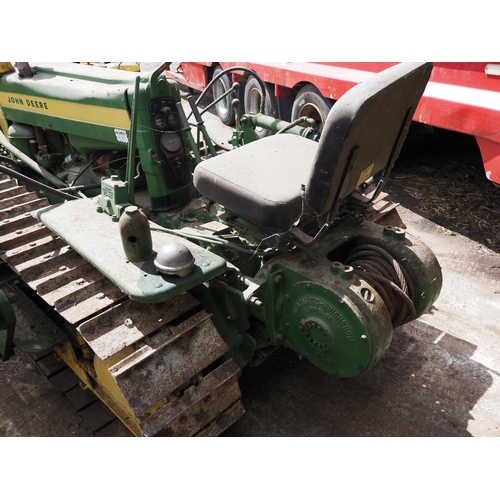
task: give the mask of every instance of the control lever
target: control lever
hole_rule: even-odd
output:
[[[177,102],[176,107],[179,118],[181,128],[179,130],[184,139],[185,144],[189,144],[190,148],[195,156],[196,163],[199,163],[201,160],[201,156],[197,144],[194,140],[191,132],[191,128],[188,122],[181,102]]]
[[[203,139],[209,150],[212,156],[216,156],[217,153],[209,136],[204,125],[204,122],[198,109],[194,101],[193,96],[189,95],[187,99],[192,111],[192,114],[194,117],[198,132],[197,143],[199,143],[199,133],[201,132]]]

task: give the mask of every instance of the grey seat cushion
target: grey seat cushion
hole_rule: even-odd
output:
[[[196,168],[194,174],[194,185],[201,194],[252,223],[266,229],[274,231],[285,231],[301,216],[303,192],[301,188],[309,178],[318,143],[302,137],[288,134],[267,137],[200,163]]]

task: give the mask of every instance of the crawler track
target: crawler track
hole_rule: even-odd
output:
[[[160,304],[143,304],[131,300],[107,278],[33,216],[34,212],[49,205],[48,200],[39,197],[5,175],[0,173],[0,257],[30,289],[37,293],[56,315],[57,322],[64,325],[66,336],[53,350],[71,369],[79,379],[80,385],[93,392],[136,436],[217,436],[244,414],[237,380],[238,366],[231,360],[223,362],[222,356],[228,349],[212,322],[209,315],[191,295],[184,293]]]

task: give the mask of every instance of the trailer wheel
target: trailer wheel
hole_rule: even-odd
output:
[[[224,124],[230,126],[235,124],[235,115],[232,103],[234,96],[230,95],[215,105],[216,112],[220,119]],[[231,88],[232,84],[231,80],[228,74],[226,74],[214,83],[212,90],[214,99],[215,100],[230,88]],[[219,75],[223,70],[221,66],[217,66],[213,73],[213,78]]]
[[[244,102],[244,109],[245,113],[259,114],[263,95],[263,90],[256,77],[250,76],[245,85]],[[277,103],[273,89],[268,83],[264,82],[266,97],[264,107],[264,115],[277,117]],[[272,134],[272,132],[257,126],[255,133],[259,139]]]
[[[292,122],[301,117],[313,118],[316,122],[318,131],[321,132],[331,107],[330,102],[324,98],[316,87],[312,84],[308,84],[299,91],[295,99],[292,107],[291,118]]]

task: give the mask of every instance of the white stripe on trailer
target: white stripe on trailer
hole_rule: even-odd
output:
[[[492,110],[493,111],[500,111],[500,92],[475,88],[446,84],[435,82],[429,82],[423,96],[434,98],[445,101],[453,102]]]
[[[498,91],[488,90],[442,83],[430,81],[427,85],[424,96],[441,100],[488,109],[495,111],[500,111],[500,87]],[[347,82],[358,83],[377,73],[374,72],[336,66],[328,66],[314,65],[314,70],[317,75],[333,78]],[[321,72],[320,68],[325,70]]]

